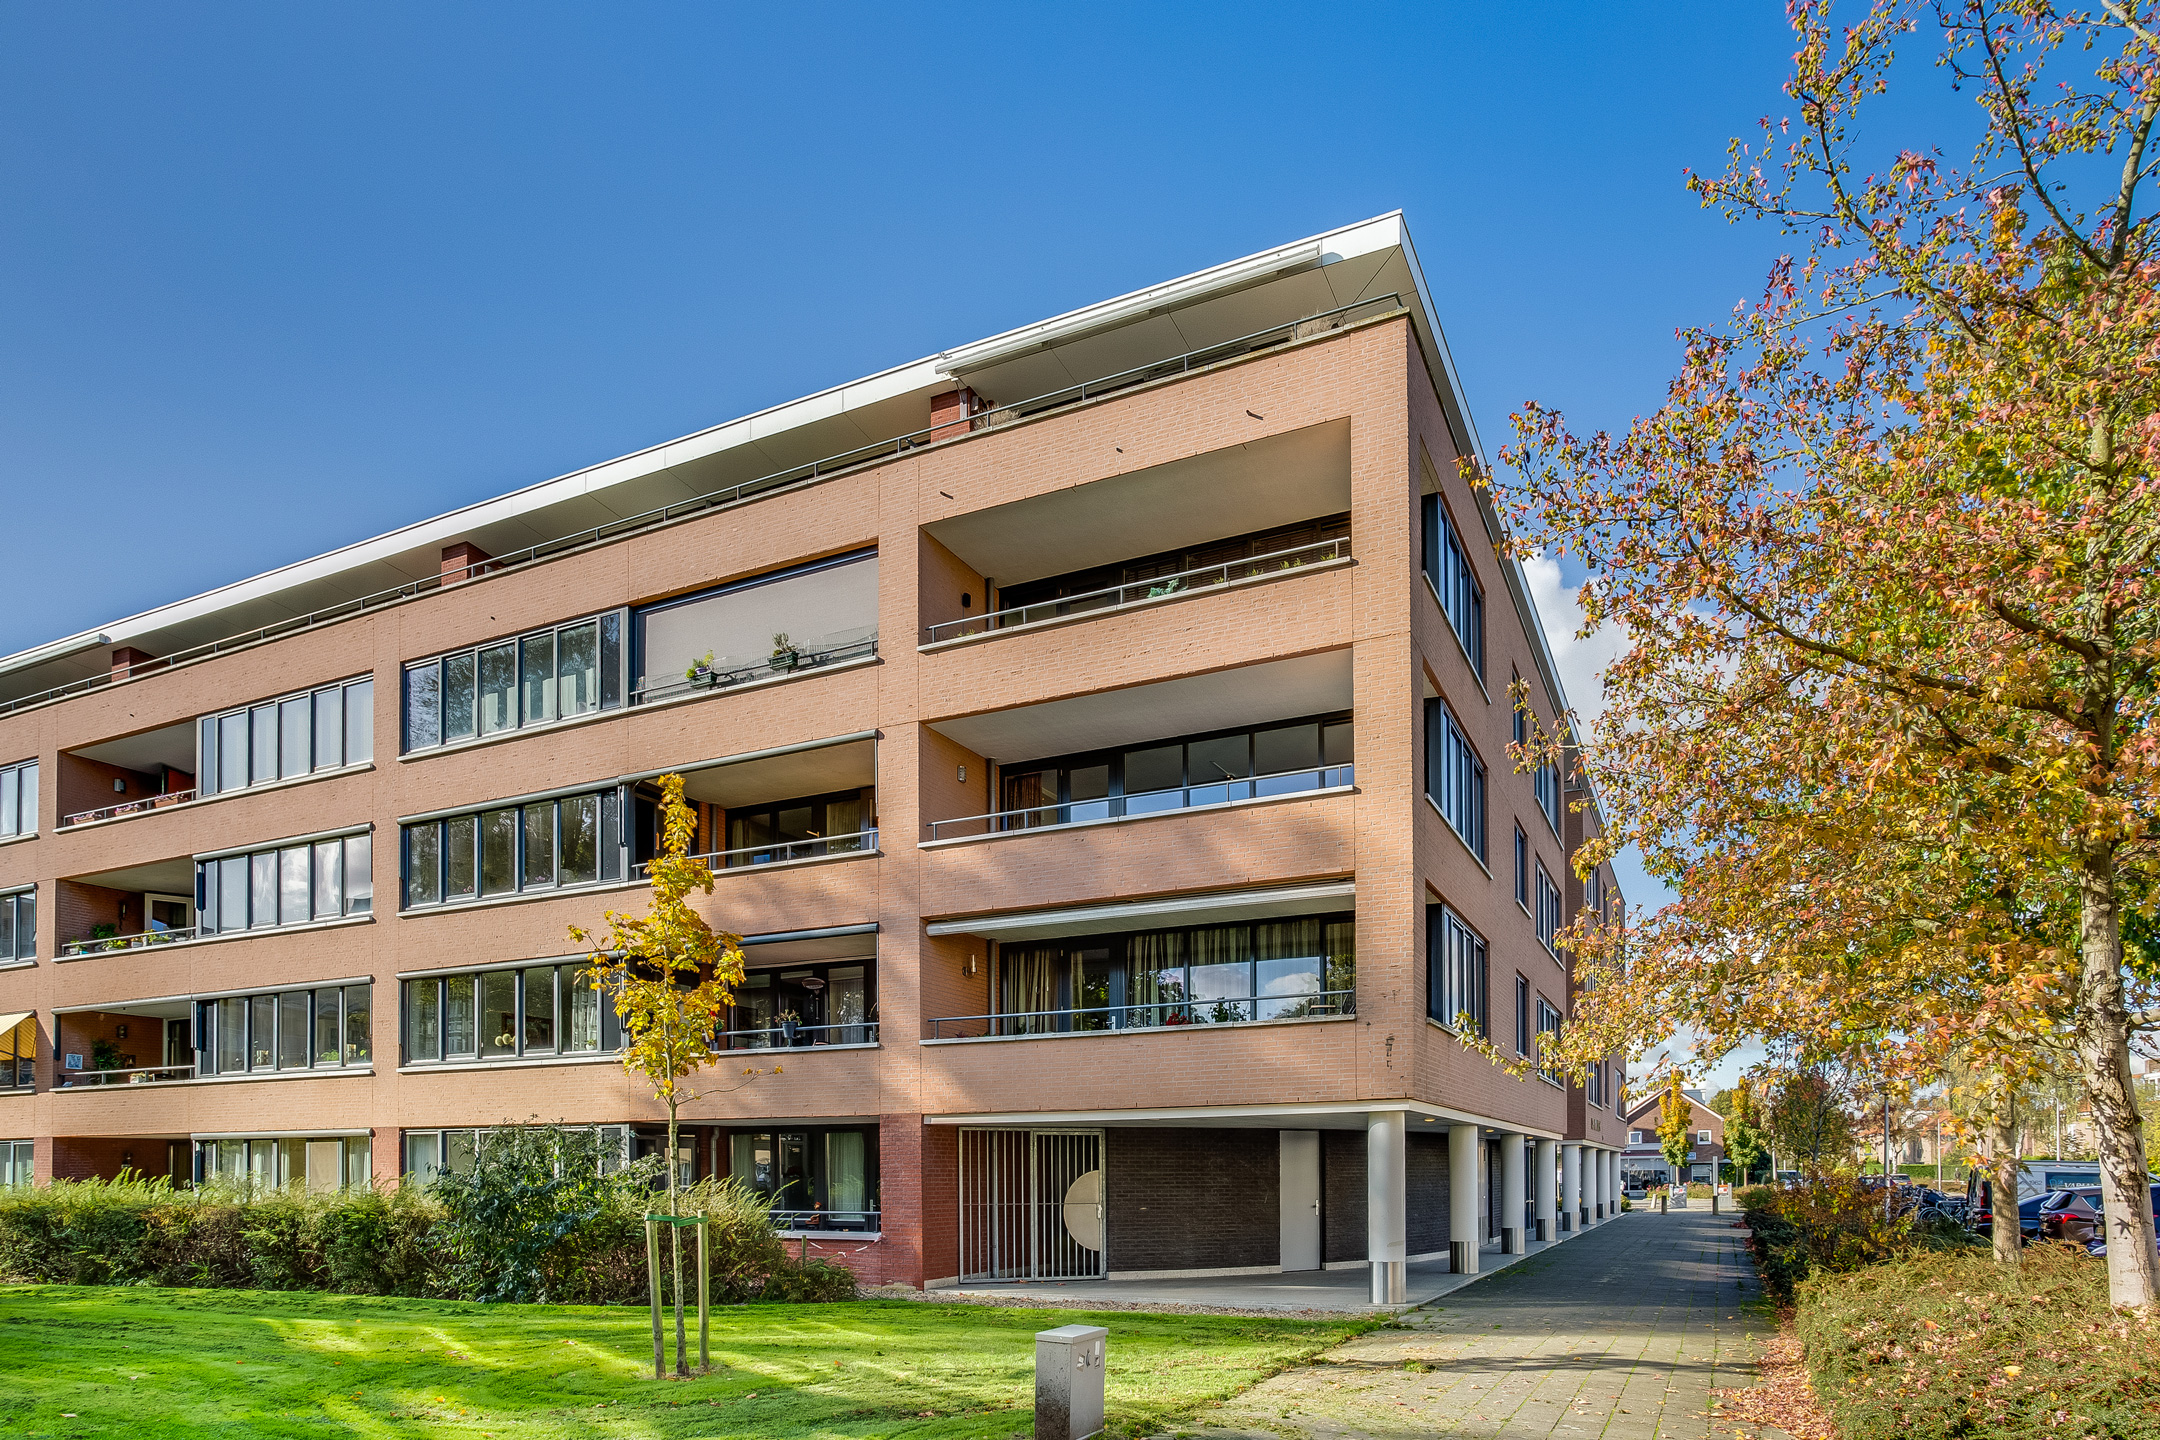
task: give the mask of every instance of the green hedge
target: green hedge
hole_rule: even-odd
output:
[[[2160,1320],[2108,1307],[2105,1265],[2074,1247],[2042,1243],[2026,1249],[2021,1274],[1999,1268],[1984,1251],[1917,1253],[1845,1274],[1821,1273],[1798,1286],[1796,1321],[1819,1399],[1847,1440],[1959,1440],[1980,1436],[2030,1440],[2147,1440],[2160,1433]]]
[[[454,1230],[439,1199],[418,1187],[315,1196],[286,1191],[257,1196],[219,1185],[176,1191],[165,1180],[60,1181],[47,1186],[0,1191],[0,1277],[34,1283],[251,1288],[470,1299],[488,1298],[484,1266],[468,1263],[471,1244],[453,1249]],[[709,1256],[715,1300],[828,1300],[852,1298],[856,1283],[844,1267],[793,1259],[772,1229],[763,1199],[731,1181],[703,1182],[682,1194],[683,1214],[705,1214],[711,1222]],[[658,1197],[635,1177],[607,1186],[596,1209],[538,1257],[538,1293],[557,1303],[635,1304],[648,1299],[643,1212],[660,1206]]]
[[[1735,1193],[1750,1233],[1749,1243],[1765,1290],[1778,1303],[1791,1303],[1799,1283],[1818,1272],[1843,1273],[1916,1252],[1968,1250],[1983,1244],[1953,1221],[1918,1224],[1908,1216],[1887,1216],[1882,1191],[1867,1189],[1852,1178],[1832,1176],[1795,1189],[1753,1185]]]

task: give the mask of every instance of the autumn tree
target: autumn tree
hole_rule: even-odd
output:
[[[1744,1078],[1733,1090],[1728,1108],[1724,1113],[1726,1122],[1724,1148],[1735,1170],[1735,1179],[1744,1184],[1767,1155],[1768,1143],[1765,1122],[1751,1085]]]
[[[1685,1093],[1683,1076],[1676,1070],[1670,1075],[1665,1093],[1661,1096],[1657,1129],[1661,1152],[1671,1168],[1672,1183],[1684,1186],[1687,1180],[1695,1144],[1691,1101]]]
[[[1679,899],[1630,927],[1624,968],[1611,936],[1575,935],[1577,962],[1597,979],[1562,1045],[1575,1061],[1684,1025],[1710,1038],[1712,1052],[1761,1034],[1791,1037],[1818,1060],[1867,1053],[1891,1079],[1922,1084],[1962,1060],[1984,1076],[2049,1043],[2070,1048],[2100,1136],[2112,1300],[2160,1309],[2145,1149],[2128,1054],[2133,1034],[2160,1026],[2160,973],[2123,932],[2151,920],[2160,855],[2153,725],[2160,630],[2160,250],[2155,247],[2152,128],[2160,110],[2160,35],[2153,3],[2074,6],[1946,0],[1940,8],[1796,0],[1789,116],[1732,150],[1723,174],[1690,178],[1705,206],[1780,226],[1799,252],[1774,264],[1764,295],[1718,328],[1690,329],[1665,405],[1618,435],[1576,436],[1551,409],[1526,407],[1494,482],[1518,552],[1573,550],[1590,574],[1580,596],[1588,627],[1615,626],[1629,647],[1607,672],[1605,712],[1582,751],[1611,823],[1578,864],[1634,843]],[[1906,72],[1945,76],[1972,105],[1968,159],[1919,143],[1863,153],[1895,119],[1875,109]]]
[[[710,894],[714,881],[706,862],[689,854],[696,831],[696,814],[685,800],[681,775],[661,777],[661,852],[649,863],[650,901],[645,915],[606,911],[607,933],[599,940],[580,927],[569,927],[573,943],[593,948],[582,976],[609,997],[624,1028],[623,1067],[644,1079],[667,1111],[666,1171],[668,1215],[680,1217],[679,1122],[681,1109],[714,1087],[690,1083],[722,1055],[716,1049],[735,990],[745,978],[740,936],[714,930],[687,900],[691,892]],[[674,1295],[683,1295],[682,1252],[679,1227],[670,1226]],[[687,1374],[681,1307],[677,1304],[676,1373]],[[728,1081],[729,1089],[762,1072],[748,1068]]]

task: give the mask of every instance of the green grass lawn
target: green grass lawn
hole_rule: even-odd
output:
[[[714,1312],[711,1374],[686,1381],[653,1381],[648,1312],[636,1308],[473,1304],[303,1293],[11,1285],[0,1293],[0,1436],[260,1436],[625,1437],[1002,1437],[1032,1434],[1033,1332],[1062,1323],[1096,1323],[1110,1328],[1108,1403],[1114,1434],[1158,1429],[1366,1327],[1360,1323],[989,1308],[890,1301],[721,1308]]]

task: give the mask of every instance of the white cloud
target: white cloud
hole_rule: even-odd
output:
[[[1602,627],[1586,636],[1579,635],[1585,618],[1577,599],[1579,587],[1567,585],[1558,561],[1541,554],[1524,562],[1523,568],[1534,605],[1542,621],[1562,685],[1585,730],[1597,720],[1604,708],[1604,671],[1626,648],[1623,634],[1610,626]]]

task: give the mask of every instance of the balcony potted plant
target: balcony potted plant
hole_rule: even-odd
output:
[[[773,646],[769,661],[771,670],[781,673],[789,672],[796,668],[801,660],[801,652],[793,643],[786,632],[777,632],[772,637]]]
[[[714,651],[708,650],[703,656],[693,660],[684,672],[686,682],[694,686],[702,684],[709,687],[712,682]]]
[[[790,1007],[779,1011],[775,1018],[782,1033],[785,1044],[792,1047],[796,1042],[801,1022],[801,1015]]]

